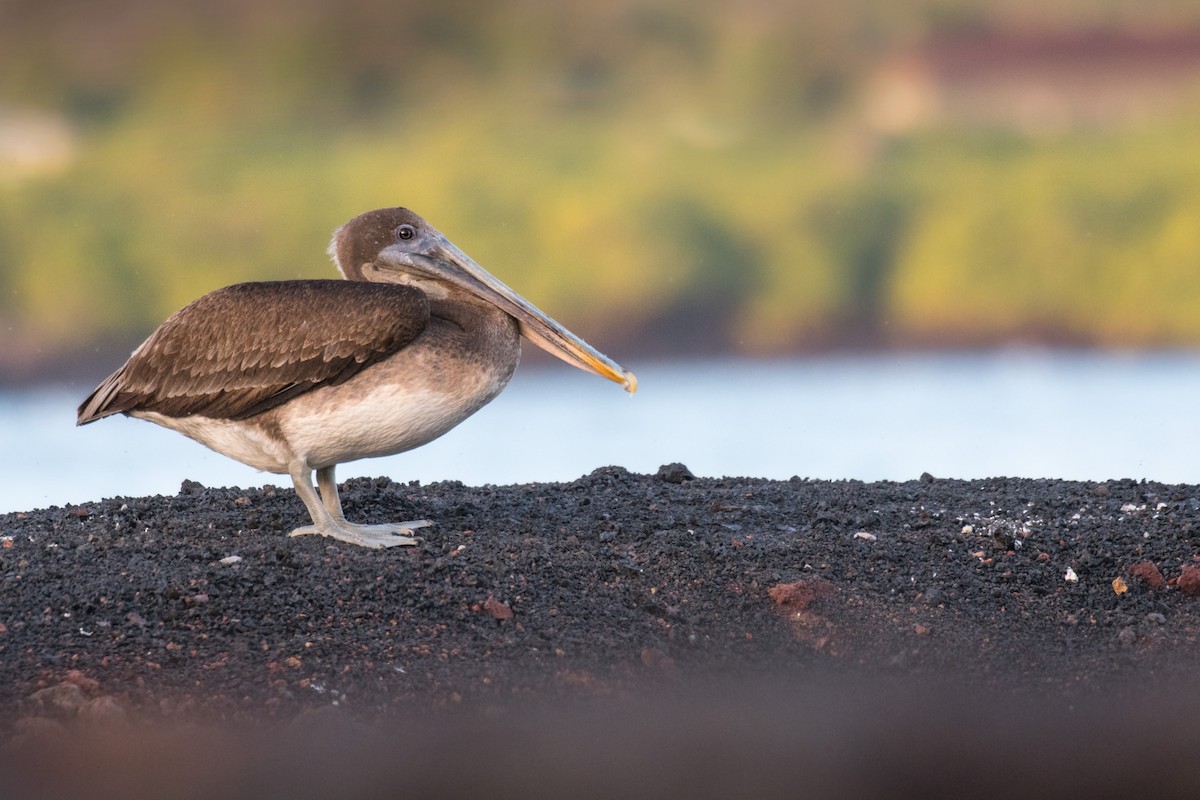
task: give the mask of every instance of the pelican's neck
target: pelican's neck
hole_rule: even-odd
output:
[[[519,330],[516,320],[492,304],[452,294],[447,297],[429,298],[431,318],[447,321],[470,335],[479,335],[491,339],[519,339]]]

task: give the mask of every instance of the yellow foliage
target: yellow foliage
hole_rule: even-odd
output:
[[[54,98],[79,135],[75,161],[64,171],[0,183],[0,317],[58,347],[143,335],[168,314],[212,288],[239,281],[335,275],[324,251],[333,227],[365,209],[400,203],[415,209],[510,285],[584,333],[638,338],[641,331],[717,332],[711,340],[744,352],[773,353],[844,340],[882,344],[992,342],[1011,337],[1134,345],[1200,344],[1200,156],[1191,115],[1125,127],[1028,138],[1018,133],[936,127],[890,137],[868,130],[855,101],[881,55],[940,24],[1004,18],[982,3],[958,9],[930,0],[903,12],[884,0],[831,3],[609,2],[584,6],[511,0],[493,5],[350,2],[284,12],[270,0],[213,21],[198,1],[164,5],[156,22],[130,26],[124,47],[73,50],[69,24],[58,36],[57,21],[24,36],[0,25],[0,108]],[[1163,13],[1192,18],[1169,3]]]

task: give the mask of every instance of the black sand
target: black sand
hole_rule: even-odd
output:
[[[582,702],[619,707],[625,701],[700,694],[745,724],[727,700],[743,688],[786,685],[824,726],[842,717],[831,697],[844,697],[857,714],[896,687],[953,685],[966,696],[990,699],[992,712],[1012,702],[1062,710],[1135,702],[1152,689],[1191,684],[1200,629],[1200,487],[1117,480],[1101,483],[1014,479],[883,482],[691,478],[685,468],[671,464],[652,477],[606,467],[570,483],[475,487],[355,479],[341,489],[348,518],[365,523],[429,517],[437,522],[420,547],[375,551],[285,532],[307,520],[292,490],[210,489],[187,483],[176,497],[122,498],[0,517],[0,646],[2,730],[18,738],[88,720],[137,719],[268,726],[333,715],[344,723],[382,725],[519,716]],[[772,702],[749,701],[772,737]],[[1043,728],[1020,728],[1035,739]]]

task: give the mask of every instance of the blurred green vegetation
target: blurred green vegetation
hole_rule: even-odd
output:
[[[783,352],[842,345],[957,345],[1019,340],[1133,346],[1190,345],[1200,341],[1200,104],[1128,124],[1072,127],[1043,136],[995,125],[936,124],[885,133],[861,124],[863,96],[879,65],[928,41],[966,31],[1200,26],[1194,2],[1064,2],[1049,10],[1025,1],[818,2],[675,0],[448,2],[123,2],[104,4],[0,0],[0,125],[15,108],[63,118],[74,138],[71,158],[55,169],[0,172],[0,324],[9,346],[58,351],[100,342],[135,343],[174,309],[221,285],[245,280],[333,276],[323,252],[333,227],[369,207],[402,204],[415,209],[502,279],[597,344],[649,352]]]

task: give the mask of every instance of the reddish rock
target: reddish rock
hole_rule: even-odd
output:
[[[802,580],[790,583],[778,584],[768,589],[768,594],[775,603],[795,611],[805,610],[815,599],[826,596],[832,593],[833,587],[829,582],[822,580],[806,581]]]
[[[75,669],[68,670],[63,677],[64,681],[75,685],[85,692],[90,694],[94,694],[99,690],[100,686],[99,682],[85,675],[81,670]]]
[[[483,604],[483,609],[491,615],[495,620],[505,620],[513,618],[514,613],[508,605],[491,595],[487,599]]]
[[[1133,564],[1127,568],[1127,572],[1132,576],[1139,578],[1145,581],[1149,588],[1156,590],[1166,586],[1166,580],[1159,569],[1153,562],[1148,561],[1144,561]]]
[[[804,581],[791,583],[781,584],[771,587],[768,591],[769,596],[779,605],[794,605],[802,608],[807,606],[813,598],[813,592]]]
[[[1181,572],[1176,581],[1176,585],[1186,594],[1190,596],[1200,596],[1200,567],[1192,564],[1186,564],[1182,567]]]

